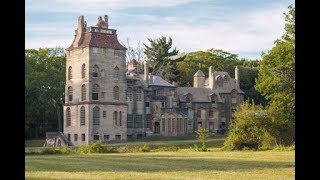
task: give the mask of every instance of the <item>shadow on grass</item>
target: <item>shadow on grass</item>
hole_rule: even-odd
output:
[[[86,172],[93,171],[116,172],[150,172],[165,171],[169,172],[174,171],[206,171],[210,170],[223,171],[233,171],[241,169],[262,169],[266,168],[270,169],[287,168],[294,168],[294,162],[261,161],[249,160],[229,159],[225,160],[221,159],[210,159],[198,157],[189,158],[185,156],[181,156],[159,155],[155,156],[141,155],[135,155],[121,154],[123,155],[94,156],[96,155],[88,156],[77,155],[63,156],[59,155],[37,156],[26,156],[26,171],[47,171],[80,172],[78,171]]]

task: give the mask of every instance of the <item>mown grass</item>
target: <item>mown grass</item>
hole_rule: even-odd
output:
[[[187,150],[182,150],[177,152],[159,152],[137,153],[96,154],[82,155],[27,155],[25,158],[26,166],[26,179],[282,179],[294,179],[294,151],[223,151],[217,150],[209,152],[194,152]]]

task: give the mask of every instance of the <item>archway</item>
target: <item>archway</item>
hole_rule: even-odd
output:
[[[155,122],[154,127],[154,134],[159,134],[160,132],[160,123],[159,122]]]

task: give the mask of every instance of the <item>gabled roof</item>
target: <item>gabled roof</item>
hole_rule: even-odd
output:
[[[177,94],[181,102],[182,101],[186,101],[186,96],[187,94],[191,94],[192,96],[192,102],[211,102],[211,95],[215,94],[218,98],[218,102],[221,102],[221,99],[219,94],[215,91],[208,88],[204,88],[186,87],[178,87],[177,90]]]

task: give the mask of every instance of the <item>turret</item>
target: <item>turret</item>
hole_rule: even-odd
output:
[[[204,74],[201,70],[199,70],[194,74],[193,78],[194,76],[193,85],[194,83],[193,87],[200,88],[204,88],[205,75]]]

